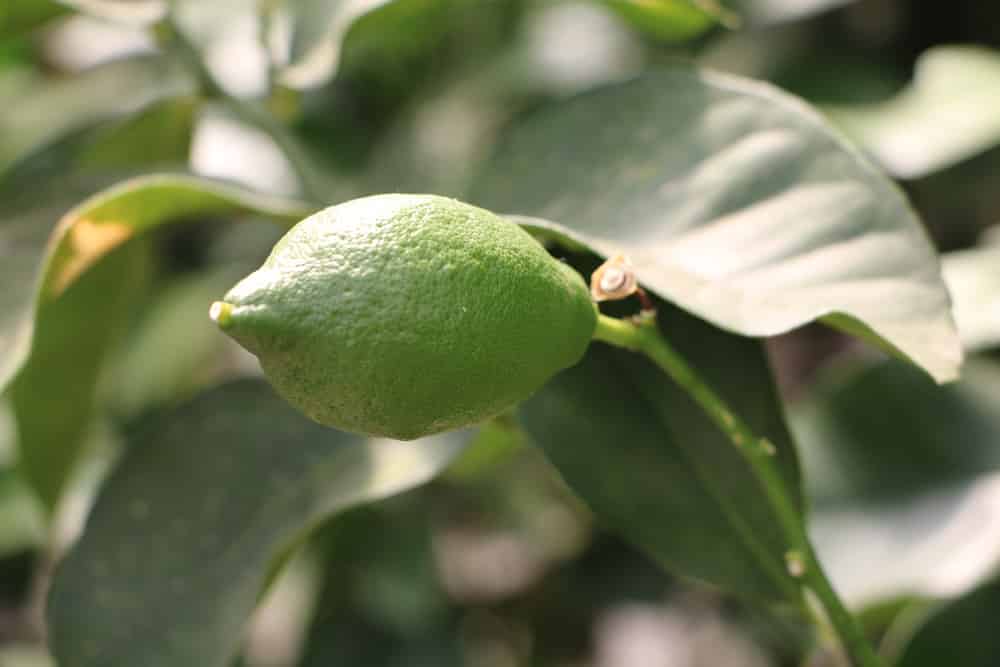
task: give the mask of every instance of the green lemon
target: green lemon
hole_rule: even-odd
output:
[[[221,328],[258,357],[269,380],[284,398],[319,423],[350,431],[407,440],[476,423],[503,412],[532,394],[556,373],[581,359],[595,329],[596,310],[582,276],[552,257],[526,231],[488,211],[445,197],[395,194],[362,198],[323,210],[297,224],[279,241],[262,267],[238,283],[210,313]]]

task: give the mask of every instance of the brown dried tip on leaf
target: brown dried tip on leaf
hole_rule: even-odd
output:
[[[637,292],[638,288],[636,277],[631,262],[623,255],[616,255],[608,260],[592,273],[590,284],[591,296],[595,302],[624,299]]]

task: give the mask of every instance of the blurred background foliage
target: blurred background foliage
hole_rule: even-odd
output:
[[[858,608],[883,652],[903,667],[996,665],[995,620],[1000,613],[1000,397],[1000,253],[993,227],[1000,215],[1000,5],[976,0],[931,3],[914,0],[612,0],[591,2],[528,0],[174,0],[175,23],[164,25],[160,0],[3,0],[0,17],[0,356],[18,346],[20,318],[33,291],[38,253],[62,212],[94,192],[127,176],[162,170],[196,172],[285,196],[341,198],[377,191],[461,192],[510,120],[543,104],[681,57],[712,68],[771,81],[815,104],[904,187],[941,251],[964,341],[972,355],[961,382],[941,388],[912,367],[874,355],[830,330],[813,325],[769,342],[771,360],[799,443],[815,539],[839,589]],[[599,525],[510,418],[486,426],[466,451],[429,485],[341,514],[298,543],[269,585],[239,651],[242,667],[386,666],[733,667],[800,664],[808,633],[797,619],[671,576]],[[255,363],[213,330],[204,305],[263,257],[281,230],[254,220],[234,227],[200,217],[151,235],[141,251],[127,255],[145,278],[118,291],[124,304],[90,298],[94,327],[114,329],[118,345],[89,344],[85,331],[46,341],[49,364],[98,387],[96,401],[54,405],[32,386],[6,395],[39,415],[16,430],[5,403],[0,403],[0,666],[49,666],[39,609],[53,561],[77,535],[96,488],[122,454],[193,411],[187,402],[211,388],[224,416],[256,409],[230,381],[257,374]],[[57,441],[76,441],[88,456],[67,471],[46,460],[30,467],[53,475],[51,498],[32,495],[16,450],[33,424]],[[213,444],[193,434],[177,440],[193,452]],[[164,625],[188,610],[164,609]]]

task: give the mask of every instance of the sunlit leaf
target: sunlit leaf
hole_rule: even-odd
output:
[[[14,642],[0,647],[0,663],[6,667],[57,667],[44,648],[31,644],[21,644]]]
[[[59,300],[43,300],[34,311],[34,335],[31,341],[31,355],[10,386],[10,398],[18,435],[18,464],[21,472],[49,510],[55,506],[64,485],[69,478],[92,426],[95,387],[103,361],[147,281],[148,249],[140,240],[120,246],[108,254],[99,265],[61,292]]]
[[[155,175],[133,179],[95,196],[63,215],[45,248],[44,258],[34,254],[17,259],[22,263],[33,256],[41,267],[36,290],[23,283],[14,299],[15,316],[5,316],[1,335],[10,343],[0,361],[0,387],[4,387],[18,374],[13,391],[23,462],[35,472],[28,474],[49,506],[54,503],[75,459],[76,451],[86,429],[101,363],[119,319],[127,312],[125,296],[140,276],[141,235],[151,229],[195,217],[257,215],[290,225],[311,211],[297,202],[261,196],[245,190],[187,176]],[[68,412],[58,418],[52,411],[52,405]]]
[[[287,5],[292,25],[289,52],[289,62],[280,75],[282,83],[294,88],[309,88],[322,84],[336,73],[340,61],[342,45],[349,29],[358,18],[394,0],[288,0]]]
[[[927,51],[917,63],[912,84],[897,96],[883,103],[853,107],[831,107],[824,109],[831,119],[868,149],[887,170],[903,178],[918,178],[945,168],[1000,143],[1000,119],[993,111],[1000,103],[1000,53],[994,50],[971,46],[941,46]]]
[[[943,275],[953,300],[953,312],[963,344],[968,351],[1000,345],[1000,245],[992,244],[978,248],[946,254],[942,260]]]
[[[787,573],[785,555],[789,547],[763,490],[739,452],[688,396],[648,360],[634,353],[594,344],[582,363],[560,374],[520,409],[524,427],[566,480],[610,531],[618,532],[676,574],[694,577],[745,595],[795,602],[798,598],[798,583]],[[663,303],[660,314],[662,330],[760,436],[775,444],[780,467],[790,488],[799,489],[797,462],[760,344],[717,329]]]
[[[58,0],[63,4],[80,11],[105,20],[140,26],[154,23],[162,18],[167,12],[167,1],[161,0]]]
[[[668,42],[676,42],[691,39],[700,35],[712,27],[721,24],[735,25],[737,18],[715,0],[602,0],[606,4],[638,28],[656,39]]]
[[[227,665],[239,645],[244,625],[257,600],[271,562],[288,545],[335,511],[403,491],[429,480],[461,450],[468,436],[461,431],[412,442],[373,440],[328,429],[306,420],[271,392],[264,381],[248,380],[226,385],[202,395],[156,423],[137,429],[120,465],[102,489],[82,537],[57,571],[49,600],[50,646],[62,667],[102,664],[140,664],[150,667],[193,665],[211,667]]]
[[[631,258],[641,283],[664,298],[725,329],[749,336],[773,335],[818,319],[897,351],[942,381],[955,378],[962,354],[933,247],[901,191],[830,130],[824,120],[799,101],[765,84],[675,66],[617,86],[606,87],[536,112],[514,126],[470,197],[472,202],[500,212],[535,216],[561,224],[565,232],[607,256],[625,254]]]
[[[42,146],[50,143],[71,132],[85,129],[103,121],[114,119],[138,110],[157,100],[190,92],[192,81],[173,64],[157,56],[144,56],[100,65],[73,77],[54,81],[39,79],[21,94],[17,104],[6,106],[0,113],[0,177],[14,164]]]
[[[972,588],[994,572],[1000,560],[1000,528],[994,518],[1000,511],[1000,476],[996,473],[890,501],[848,504],[838,507],[817,508],[812,517],[811,533],[819,556],[838,592],[850,605],[859,607],[903,595],[956,595]]]
[[[803,18],[849,4],[855,0],[733,0],[730,4],[735,10],[752,23],[761,24],[789,21]]]
[[[973,359],[966,365],[961,381],[941,388],[916,369],[894,360],[824,383],[811,401],[794,405],[792,424],[802,446],[805,476],[814,499],[812,530],[818,551],[840,593],[854,605],[868,604],[903,595],[956,595],[976,585],[1000,564],[1000,527],[993,518],[1000,510],[1000,454],[997,444],[1000,429],[1000,368],[989,360]]]

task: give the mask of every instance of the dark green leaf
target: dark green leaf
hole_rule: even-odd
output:
[[[786,570],[785,555],[789,548],[763,490],[740,454],[691,399],[648,360],[636,354],[595,343],[581,364],[562,373],[521,408],[523,425],[566,480],[608,528],[623,535],[677,574],[694,577],[745,595],[797,602],[799,586]],[[760,343],[729,334],[662,303],[659,318],[664,335],[711,383],[758,434],[775,444],[780,465],[790,489],[799,489],[796,459]]]
[[[936,667],[950,664],[965,667],[994,667],[1000,654],[1000,635],[997,631],[997,620],[1000,616],[1000,580],[995,580],[964,596],[948,603],[929,615],[928,619],[916,632],[896,663],[896,667]]]
[[[898,189],[836,135],[820,117],[801,102],[765,84],[675,66],[620,85],[606,87],[537,112],[514,126],[470,198],[473,202],[496,211],[535,216],[560,223],[564,232],[609,257],[623,252],[633,260],[640,282],[666,299],[723,328],[749,336],[773,335],[819,319],[899,351],[940,380],[954,379],[962,355],[934,251],[914,213]]]
[[[935,384],[921,372],[901,362],[892,360],[847,374],[820,387],[815,397],[796,406],[794,423],[807,453],[807,477],[816,479],[812,495],[820,501],[904,499],[909,495],[931,491],[973,478],[987,471],[1000,469],[1000,366],[984,359],[972,359],[966,364],[961,381],[943,387]]]
[[[10,38],[27,32],[69,11],[51,0],[6,0],[0,10],[0,39]]]
[[[461,431],[408,443],[369,439],[324,428],[306,420],[271,392],[264,381],[245,380],[210,391],[157,422],[136,431],[120,465],[102,489],[82,537],[57,571],[49,600],[50,645],[61,667],[140,664],[146,667],[225,666],[238,648],[244,623],[254,607],[274,557],[333,512],[405,490],[430,479],[460,451],[468,436]]]

